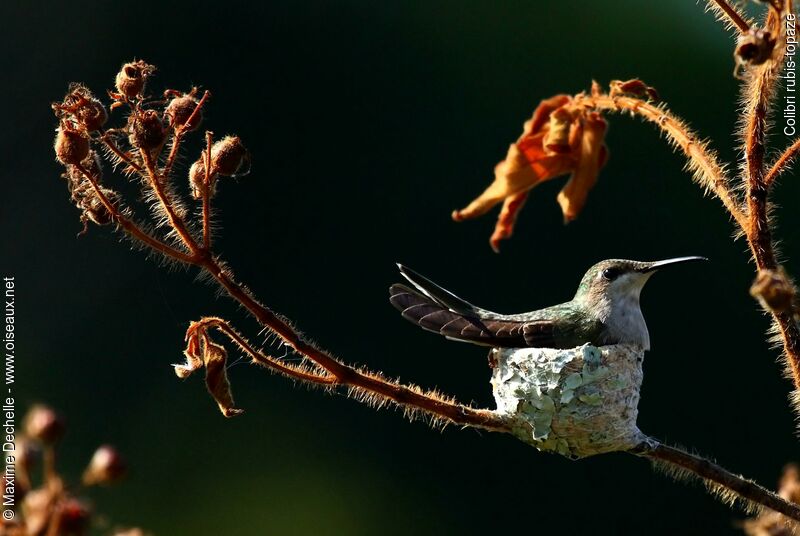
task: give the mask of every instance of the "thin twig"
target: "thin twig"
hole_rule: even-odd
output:
[[[626,111],[639,116],[659,127],[667,137],[672,145],[681,149],[688,159],[688,166],[694,173],[695,180],[721,200],[726,209],[740,226],[744,227],[747,223],[746,217],[730,190],[724,169],[718,162],[715,152],[708,147],[706,142],[700,141],[684,122],[662,107],[634,97],[622,96],[612,97],[606,94],[589,95],[583,94],[576,97],[575,101],[600,111],[622,112]]]
[[[175,211],[172,201],[168,197],[163,187],[160,176],[155,166],[152,158],[144,148],[139,150],[148,173],[150,185],[156,195],[161,206],[165,211],[170,225],[189,250],[193,256],[198,256],[200,252],[200,248],[197,243],[188,230],[184,221]]]
[[[800,137],[795,142],[785,149],[781,155],[775,162],[765,176],[763,180],[765,187],[770,188],[780,174],[781,174],[788,169],[795,159],[800,151]]]
[[[110,139],[108,134],[106,131],[100,138],[104,145],[118,158],[132,169],[144,177],[146,177],[144,169],[135,162]]]
[[[337,384],[337,380],[333,376],[316,374],[300,367],[281,362],[277,359],[264,354],[256,349],[225,320],[215,317],[207,317],[191,324],[189,332],[199,329],[214,328],[224,334],[252,359],[256,363],[292,378],[311,383],[325,385]]]
[[[713,0],[723,13],[727,16],[731,23],[735,25],[742,33],[746,33],[750,30],[750,26],[738,12],[725,0]]]
[[[113,202],[104,194],[97,181],[87,169],[80,164],[76,164],[75,168],[90,182],[95,194],[116,223],[133,238],[138,240],[152,249],[178,261],[190,264],[195,264],[195,258],[177,250],[165,243],[153,237],[144,231],[132,221],[125,217],[117,208]]]
[[[665,445],[657,441],[652,440],[647,443],[643,443],[639,449],[631,451],[632,453],[665,463],[698,476],[720,488],[722,493],[730,492],[743,499],[778,512],[796,521],[800,521],[800,506],[786,501],[775,493],[741,476],[730,472],[709,460],[674,447]]]
[[[504,420],[492,411],[473,408],[449,401],[431,393],[424,393],[415,388],[386,379],[374,373],[358,370],[341,362],[307,342],[290,326],[277,315],[254,299],[242,286],[233,279],[229,271],[222,268],[213,256],[203,260],[199,263],[208,273],[214,277],[233,299],[237,301],[255,317],[258,322],[280,337],[283,342],[300,354],[306,357],[336,377],[338,383],[350,387],[367,395],[377,395],[407,408],[417,409],[441,419],[461,425],[501,431],[507,430],[507,426]]]
[[[194,121],[201,112],[202,108],[211,96],[210,92],[206,90],[189,117],[186,122],[175,130],[170,150],[166,162],[162,171],[162,175],[166,177],[170,176],[172,168],[178,153],[180,144],[184,135],[192,125]]]
[[[211,247],[210,212],[210,202],[211,166],[211,155],[212,139],[213,133],[207,130],[206,135],[206,149],[204,152],[204,162],[205,172],[202,184],[201,192],[202,198],[202,223],[203,241],[204,249],[208,251]]]

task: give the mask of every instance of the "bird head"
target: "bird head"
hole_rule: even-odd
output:
[[[583,277],[576,294],[575,299],[593,301],[603,299],[615,301],[629,299],[638,301],[641,290],[649,278],[657,271],[665,267],[695,261],[706,261],[706,257],[689,256],[649,262],[615,259],[601,261],[590,268]]]

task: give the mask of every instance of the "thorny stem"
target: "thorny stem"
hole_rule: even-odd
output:
[[[800,521],[800,506],[789,502],[785,500],[775,493],[741,476],[730,472],[707,459],[700,457],[677,448],[665,445],[657,441],[649,440],[638,448],[631,451],[631,453],[671,465],[694,474],[747,500],[778,512],[796,521]]]
[[[742,33],[746,33],[750,30],[750,26],[734,8],[728,4],[727,0],[713,0],[730,20]]]
[[[283,363],[273,357],[264,354],[256,349],[240,334],[224,320],[216,317],[206,317],[192,324],[189,329],[190,332],[199,329],[214,328],[223,333],[252,359],[256,363],[292,378],[316,384],[327,385],[337,384],[337,380],[333,376],[316,374],[300,367]]]
[[[101,140],[106,147],[114,153],[114,155],[138,173],[144,175],[144,170],[126,154],[116,146],[116,144],[109,138],[108,131],[101,136]]]
[[[206,149],[204,153],[204,162],[205,174],[202,185],[202,220],[203,242],[204,250],[210,250],[211,244],[210,215],[210,201],[211,163],[212,132],[206,131]]]
[[[783,56],[783,44],[785,40],[785,32],[780,15],[774,9],[770,9],[765,26],[778,38],[776,46],[778,53],[751,74],[746,89],[749,98],[745,110],[745,124],[743,141],[745,158],[744,170],[748,211],[748,224],[743,227],[758,271],[778,269],[773,243],[768,204],[769,189],[778,173],[790,162],[797,150],[798,141],[787,149],[768,173],[765,172],[764,156],[766,149],[766,136],[769,107],[775,92],[780,60]],[[780,333],[788,366],[796,389],[800,390],[800,329],[790,311],[779,312],[770,310]],[[790,13],[793,8],[791,0],[786,0],[783,13]]]
[[[705,187],[710,190],[720,199],[727,210],[741,227],[745,227],[747,220],[738,203],[730,192],[727,179],[723,167],[718,163],[715,153],[707,148],[705,143],[699,142],[696,136],[685,126],[684,122],[673,115],[664,108],[634,97],[622,96],[612,97],[606,94],[590,95],[583,94],[576,97],[576,101],[599,111],[621,112],[626,111],[639,116],[659,127],[674,145],[680,148],[690,161],[690,166],[697,171],[698,181]]]
[[[206,90],[189,117],[184,124],[175,130],[170,150],[165,164],[161,174],[165,177],[169,177],[171,173],[174,162],[177,156],[182,139],[197,117],[201,112],[202,108],[211,96],[210,92]]]
[[[152,158],[144,148],[139,150],[148,173],[151,187],[165,211],[170,225],[174,230],[195,258],[200,253],[200,249],[196,242],[189,232],[184,221],[178,216],[162,185],[159,174],[153,162]]]
[[[364,394],[373,394],[391,401],[410,410],[418,409],[434,417],[461,425],[501,431],[507,429],[506,422],[492,411],[477,409],[446,400],[436,395],[423,393],[411,387],[384,378],[376,374],[358,370],[342,363],[304,340],[296,331],[277,315],[254,299],[233,277],[206,248],[200,248],[188,233],[185,223],[175,211],[172,202],[164,192],[150,156],[145,150],[140,151],[150,178],[150,184],[168,216],[170,226],[176,231],[190,250],[190,255],[182,255],[179,260],[205,269],[228,293],[231,297],[243,306],[264,326],[279,336],[284,343],[328,372],[335,378],[335,384],[349,387]],[[157,244],[174,250],[150,237],[132,224],[122,227],[136,237],[147,236],[150,240],[143,240],[149,245]],[[112,208],[93,178],[89,178],[102,202]],[[289,368],[280,371],[295,376]],[[304,380],[313,381],[310,377],[297,377]],[[88,173],[82,168],[83,173],[89,177]],[[159,251],[166,252],[160,247],[156,247]],[[116,218],[118,211],[112,211]],[[206,212],[204,207],[204,222]],[[180,258],[173,254],[173,258]]]
[[[155,250],[169,257],[184,263],[194,264],[194,258],[179,251],[149,235],[133,222],[124,216],[102,191],[96,179],[86,168],[79,164],[74,166],[91,184],[96,195],[106,209],[111,215],[113,219],[120,227],[134,238]]]
[[[800,152],[800,137],[796,141],[786,148],[779,158],[774,163],[769,171],[764,177],[763,182],[766,187],[770,188],[780,174],[787,170],[797,156],[798,152]]]
[[[358,370],[340,362],[323,351],[306,342],[294,329],[274,313],[254,299],[242,286],[233,279],[229,271],[222,269],[216,258],[208,257],[198,264],[215,278],[231,297],[243,306],[264,326],[280,337],[283,342],[327,371],[336,378],[337,384],[351,387],[359,391],[378,395],[402,406],[418,409],[431,415],[464,426],[472,426],[492,430],[504,430],[508,427],[503,419],[491,411],[477,409],[444,400],[436,396],[422,393],[407,386],[381,377],[375,374]]]

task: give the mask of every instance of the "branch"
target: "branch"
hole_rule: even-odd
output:
[[[377,397],[377,402],[389,401],[401,406],[412,413],[418,410],[431,416],[437,420],[442,420],[464,426],[470,426],[497,431],[505,431],[507,426],[504,420],[489,410],[477,409],[457,403],[434,392],[423,392],[415,386],[401,384],[385,378],[379,374],[354,368],[341,362],[309,343],[284,320],[261,304],[246,291],[243,286],[236,282],[228,269],[221,266],[220,262],[212,256],[200,262],[200,266],[208,272],[222,287],[235,300],[254,316],[259,323],[280,338],[285,344],[323,369],[336,379],[335,384],[350,387],[356,395],[363,396],[369,401]]]
[[[763,179],[764,184],[766,188],[770,188],[778,177],[785,171],[788,169],[795,159],[800,151],[800,137],[795,142],[785,149],[781,156],[777,159]]]
[[[766,23],[767,29],[777,37],[775,54],[761,66],[752,68],[750,76],[744,87],[745,97],[743,139],[745,162],[742,173],[745,186],[748,210],[748,222],[744,228],[749,246],[759,272],[778,272],[779,268],[774,249],[768,202],[768,196],[775,177],[792,158],[797,150],[794,145],[787,149],[767,174],[765,170],[764,158],[766,147],[769,107],[775,96],[777,81],[785,46],[785,30],[779,13],[774,9],[770,9]],[[800,330],[791,310],[777,311],[769,308],[784,349],[784,355],[796,389],[800,392]],[[785,13],[792,12],[792,2],[787,0],[784,5]]]
[[[725,0],[708,0],[708,7],[713,11],[721,18],[726,18],[731,25],[736,27],[743,34],[747,33],[750,29],[749,22],[745,21],[744,17],[740,14]]]
[[[747,222],[746,217],[730,190],[727,177],[723,166],[719,164],[716,153],[708,147],[708,142],[698,140],[697,136],[689,129],[684,121],[670,113],[666,108],[635,97],[625,96],[611,96],[607,94],[576,95],[576,101],[599,111],[616,112],[630,112],[656,125],[666,136],[673,147],[681,150],[688,159],[687,166],[692,173],[695,181],[720,199],[726,209],[738,224],[744,228]]]
[[[646,457],[657,462],[663,462],[674,468],[678,468],[678,476],[687,472],[704,480],[709,484],[709,489],[713,492],[717,492],[725,502],[734,502],[737,497],[759,506],[771,509],[800,522],[800,506],[786,501],[775,493],[741,476],[730,472],[709,460],[677,448],[668,446],[654,440],[649,440],[630,452],[639,456]]]

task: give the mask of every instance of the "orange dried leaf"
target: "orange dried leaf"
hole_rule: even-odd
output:
[[[499,245],[502,240],[510,238],[513,232],[519,212],[527,200],[529,192],[527,191],[509,197],[505,200],[493,234],[490,239],[490,245],[495,252],[499,254]]]
[[[556,110],[551,114],[548,126],[548,130],[543,139],[543,145],[545,153],[549,155],[556,154],[567,153],[571,151],[570,140],[570,135],[573,124],[573,114],[563,107]]]
[[[227,362],[227,352],[222,346],[206,340],[204,351],[204,361],[206,369],[206,383],[208,390],[217,403],[221,411],[225,417],[232,417],[243,413],[243,409],[236,409],[234,403],[228,379],[226,366]]]
[[[503,200],[504,205],[490,241],[493,248],[497,252],[500,241],[511,236],[518,213],[522,207],[529,191],[540,183],[571,172],[572,177],[557,198],[566,221],[570,221],[576,217],[585,204],[588,192],[596,182],[599,170],[605,163],[607,152],[603,144],[607,123],[598,113],[591,112],[567,95],[557,95],[540,103],[529,120],[525,122],[523,132],[515,144],[511,144],[505,159],[496,166],[494,181],[484,192],[463,209],[454,211],[452,217],[456,222],[483,215]],[[647,86],[619,82],[620,88],[647,92]]]
[[[565,223],[572,221],[576,218],[585,205],[589,192],[596,183],[600,168],[605,164],[607,151],[605,151],[603,143],[607,125],[606,121],[598,114],[593,112],[587,116],[585,123],[577,165],[570,179],[558,195],[557,200],[561,207]]]

